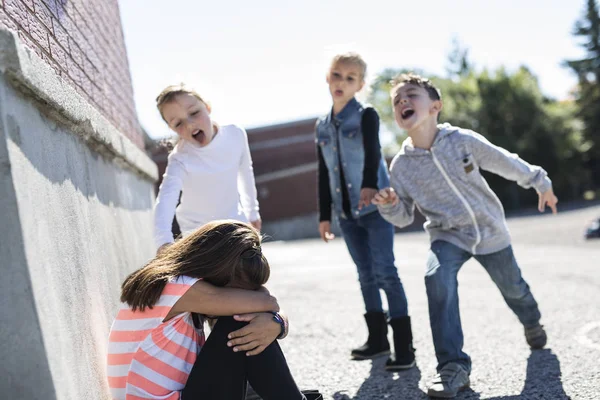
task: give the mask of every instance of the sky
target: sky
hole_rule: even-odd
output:
[[[566,59],[577,59],[585,54],[572,33],[575,21],[583,15],[585,0],[452,0],[429,0],[425,2],[392,0],[256,0],[212,1],[178,0],[119,0],[120,9],[138,116],[142,125],[152,138],[171,135],[155,107],[155,98],[166,85],[184,82],[195,89],[212,104],[212,118],[221,124],[233,123],[249,128],[312,117],[326,113],[332,105],[325,78],[330,59],[338,52],[357,51],[364,57],[368,65],[367,84],[384,68],[414,68],[440,75],[444,74],[453,38],[457,38],[469,51],[471,60],[478,69],[504,66],[511,71],[524,64],[538,77],[543,93],[557,99],[565,98],[576,83],[576,77],[560,64]]]

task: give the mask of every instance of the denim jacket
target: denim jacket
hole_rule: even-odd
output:
[[[333,119],[331,113],[318,119],[316,126],[316,141],[322,152],[328,170],[330,190],[334,209],[340,218],[358,218],[364,215],[377,211],[377,207],[371,204],[358,210],[365,157],[361,124],[364,106],[353,98]],[[346,216],[343,210],[340,168],[343,172],[351,208],[352,216]],[[378,170],[378,188],[389,187],[389,176],[383,155]]]

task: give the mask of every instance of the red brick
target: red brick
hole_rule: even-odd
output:
[[[44,53],[43,55],[42,53],[42,59],[49,65],[53,68],[57,75],[60,75],[61,73],[62,72],[60,67],[55,60]]]
[[[3,8],[0,8],[0,25],[1,25],[7,29],[11,30],[16,32],[18,30],[18,26],[14,20],[9,16]]]
[[[74,40],[71,38],[69,38],[69,45],[70,53],[74,61],[81,67],[83,67],[83,55],[81,50],[77,44],[75,44]]]
[[[84,51],[87,57],[96,71],[99,71],[103,64],[95,50],[93,48],[89,47],[90,48],[84,49]]]
[[[67,15],[72,16],[75,6],[72,0],[57,0],[57,3],[61,3],[60,4],[63,8],[65,11]]]
[[[95,84],[93,84],[92,89],[92,95],[94,102],[99,106],[97,107],[103,108],[104,106],[104,97],[101,89]]]
[[[54,36],[59,44],[66,50],[70,49],[69,48],[69,37],[68,33],[62,25],[55,19],[52,20],[52,21]]]
[[[70,39],[74,40],[75,43],[80,46],[86,41],[85,37],[77,27],[75,24],[71,24],[70,29],[67,29]]]
[[[91,99],[93,98],[93,85],[90,79],[81,71],[80,78],[81,82],[81,86]]]
[[[49,53],[50,51],[48,37],[48,31],[42,22],[38,19],[36,15],[30,13],[29,18],[29,32],[32,38],[40,45],[42,49]]]
[[[37,55],[41,57],[43,53],[42,49],[41,48],[29,35],[29,34],[21,29],[19,29],[18,32],[18,36],[21,41],[29,48],[34,51]]]
[[[59,11],[59,4],[58,6],[55,0],[42,0],[42,1],[46,6],[53,16],[55,18],[59,18],[61,17],[61,13]]]
[[[68,74],[71,78],[77,85],[81,85],[81,71],[79,67],[73,60],[71,57],[67,58],[67,68],[68,66],[67,72]]]
[[[52,14],[45,4],[40,0],[35,0],[35,13],[36,15],[46,27],[50,31],[52,31]]]
[[[50,49],[50,53],[52,57],[58,64],[62,69],[67,70],[68,67],[67,60],[68,55],[65,50],[57,41],[52,35],[49,38]]]
[[[96,1],[86,0],[0,0],[0,25],[17,30],[23,43],[32,49],[46,61],[63,79],[92,104],[128,138],[138,146],[143,147],[140,125],[136,115],[131,79],[117,1],[113,0]]]
[[[23,2],[19,0],[4,0],[5,9],[7,13],[16,23],[27,31],[29,30],[29,22],[28,18],[29,12]]]
[[[21,0],[22,4],[23,2],[32,12],[34,9],[34,1],[32,0]]]
[[[83,57],[83,70],[86,75],[93,82],[97,80],[98,74],[97,70],[92,64],[87,57]]]

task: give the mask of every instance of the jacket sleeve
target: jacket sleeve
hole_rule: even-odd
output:
[[[414,215],[415,205],[414,201],[405,191],[400,181],[394,172],[394,166],[392,164],[390,181],[391,185],[399,199],[398,204],[394,205],[389,204],[385,205],[378,205],[378,209],[383,218],[394,225],[401,228],[410,225],[414,220]]]
[[[324,159],[321,148],[317,144],[318,173],[318,183],[317,187],[318,191],[319,220],[320,221],[331,221],[332,201],[329,183],[329,174]]]
[[[186,172],[182,163],[175,159],[170,158],[160,186],[154,210],[154,233],[155,243],[157,248],[164,244],[173,242],[172,225],[183,184],[183,178]]]
[[[517,154],[511,153],[505,149],[494,145],[481,135],[474,132],[468,132],[467,135],[474,159],[480,167],[485,170],[496,174],[505,178],[516,182],[522,187],[526,189],[533,188],[542,194],[552,188],[552,183],[544,169],[538,166],[532,165],[520,158]]]
[[[259,208],[259,203],[257,197],[257,191],[255,183],[252,160],[246,131],[242,128],[239,129],[242,131],[243,149],[238,172],[238,185],[240,188],[240,200],[244,213],[250,222],[260,219]]]
[[[363,145],[365,154],[363,172],[363,176],[361,188],[367,188],[378,189],[378,171],[381,160],[381,149],[379,137],[379,131],[380,123],[378,114],[374,108],[369,107],[364,110],[361,124],[363,133]]]

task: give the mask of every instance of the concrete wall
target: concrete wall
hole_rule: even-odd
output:
[[[153,255],[152,224],[153,186],[157,177],[156,166],[147,156],[43,60],[24,46],[13,32],[0,30],[0,269],[0,398],[60,400],[108,399],[105,371],[107,336],[117,306],[120,284],[126,275],[139,267]]]

